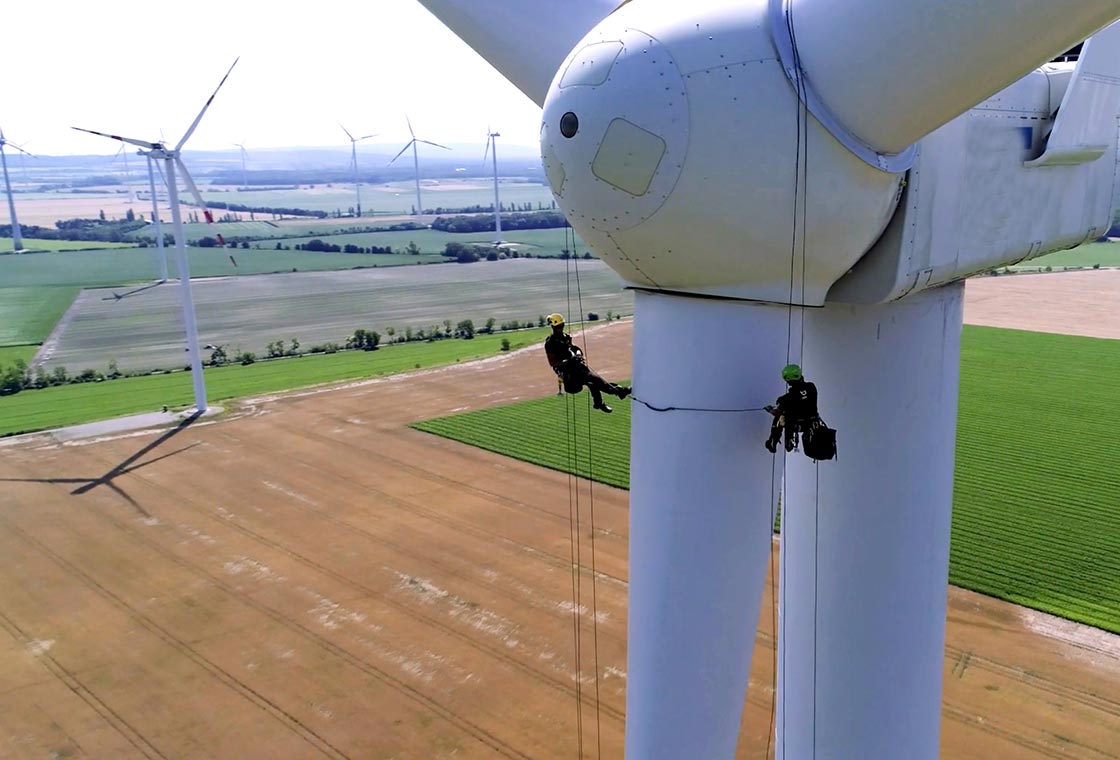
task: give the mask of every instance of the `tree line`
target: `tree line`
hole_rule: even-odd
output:
[[[567,226],[567,221],[563,214],[557,211],[540,211],[542,212],[512,213],[502,217],[502,230],[520,230],[562,228]],[[476,215],[449,217],[438,217],[432,223],[432,229],[455,233],[476,233],[494,230],[494,217],[488,214]]]

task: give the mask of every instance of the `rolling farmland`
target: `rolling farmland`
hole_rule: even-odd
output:
[[[150,247],[76,252],[61,252],[14,256],[0,256],[0,281],[4,287],[48,285],[72,285],[82,287],[104,287],[152,281],[156,275],[157,249]],[[331,271],[365,267],[394,266],[440,262],[446,260],[438,256],[419,256],[363,254],[333,254],[286,250],[272,250],[205,248],[187,248],[192,278],[261,274],[298,271]],[[170,277],[177,277],[173,251],[168,248]],[[230,260],[231,254],[237,262],[236,267]]]
[[[78,288],[71,286],[52,286],[48,287],[0,287],[0,346],[42,342],[50,333],[56,323],[70,306],[78,292]]]
[[[358,327],[385,332],[387,328],[428,328],[445,320],[473,319],[476,328],[484,326],[486,319],[532,321],[566,304],[565,262],[554,260],[520,259],[463,265],[453,264],[203,280],[193,284],[201,342],[260,352],[271,341],[297,337],[305,348],[326,341],[342,342]],[[108,361],[115,358],[122,370],[178,367],[185,361],[177,284],[167,283],[122,300],[114,300],[110,291],[84,290],[78,298],[47,366],[65,365],[71,372],[88,367],[104,370]],[[633,294],[622,290],[617,276],[599,261],[580,263],[584,310],[589,312],[627,314],[632,312]]]
[[[950,577],[953,584],[1120,633],[1120,468],[1116,466],[1120,448],[1115,432],[1120,426],[1120,341],[966,326],[964,332]],[[554,397],[418,423],[417,428],[558,470],[568,471],[564,402]],[[629,403],[621,402],[611,416],[594,414],[595,479],[625,488],[628,482]],[[586,450],[586,411],[576,415],[581,450]],[[576,405],[584,410],[585,396]]]
[[[386,346],[373,352],[349,351],[259,362],[247,366],[235,365],[204,368],[208,398],[213,402],[327,383],[375,377],[476,359],[499,354],[502,339],[508,339],[513,350],[541,341],[546,335],[546,328],[479,336],[472,340],[443,340],[431,343],[419,342]],[[59,427],[118,416],[159,410],[164,404],[171,407],[188,406],[194,401],[190,372],[179,372],[118,379],[106,382],[74,384],[27,391],[0,398],[0,436]],[[12,352],[0,348],[0,368],[5,364],[5,357],[15,358]]]

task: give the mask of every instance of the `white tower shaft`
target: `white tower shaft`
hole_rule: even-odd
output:
[[[156,238],[157,264],[160,282],[165,282],[168,278],[167,258],[163,233],[158,207],[158,199],[154,177],[154,171],[152,159],[148,157],[148,166],[149,183],[152,205],[152,219]]]
[[[0,145],[0,164],[2,164],[4,179],[12,229],[13,243],[13,249],[18,252],[23,249],[22,236],[20,227],[17,219],[15,207],[6,160],[6,156],[1,145]]]
[[[360,194],[360,184],[356,150],[356,142],[352,142],[352,161],[354,173],[354,179],[356,195],[356,217],[362,217]]]
[[[190,277],[181,214],[178,197],[175,160],[166,160],[167,172],[166,176],[174,230],[177,260],[181,290],[181,301],[185,330],[186,330],[196,410],[204,413],[208,407],[206,396]]]
[[[414,156],[415,187],[416,189],[416,213],[418,216],[423,215],[423,210],[421,196],[420,173],[419,174],[418,153],[417,142],[414,137],[412,144],[412,148]]]
[[[494,243],[502,243],[501,210],[499,194],[497,159],[496,155],[497,147],[496,136],[492,135],[488,138],[491,142],[493,157],[494,191],[495,231]]]
[[[776,756],[782,760],[846,760],[852,758],[938,759],[962,309],[963,282],[883,305],[871,306],[829,305],[806,313],[805,376],[818,386],[824,420],[838,431],[839,459],[817,465],[800,454],[789,456],[782,516],[780,642]]]
[[[764,412],[654,411],[635,401],[632,420],[626,760],[728,760],[734,757],[772,537],[774,499],[780,479],[779,460],[764,449],[771,416]],[[758,303],[691,299],[638,291],[635,298],[634,383],[642,399],[652,405],[714,409],[759,408],[782,393],[779,371],[787,360],[787,309]]]

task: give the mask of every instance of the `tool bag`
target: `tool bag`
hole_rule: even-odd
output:
[[[823,421],[818,418],[803,432],[803,451],[805,455],[817,461],[831,460],[835,458],[837,453],[836,440],[836,431],[828,427]]]

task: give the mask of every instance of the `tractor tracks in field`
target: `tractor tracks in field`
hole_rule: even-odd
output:
[[[84,684],[69,670],[47,651],[40,651],[36,656],[37,661],[56,679],[87,705],[101,718],[145,757],[167,760],[167,756],[156,747],[138,730]],[[29,649],[35,640],[0,609],[0,628],[5,631],[25,649]]]
[[[466,732],[497,749],[499,745],[506,748],[501,754],[512,759],[525,757],[520,751],[507,745],[482,728],[464,719],[405,682],[326,639],[314,631],[296,622],[231,586],[222,578],[181,557],[145,535],[134,527],[112,517],[98,508],[97,516],[114,527],[177,565],[205,578],[230,596],[265,614],[274,621],[308,639],[363,671],[404,692]],[[532,678],[539,683],[574,699],[576,692],[575,687],[508,654],[498,647],[486,644],[430,615],[425,614],[393,598],[389,592],[365,585],[248,528],[209,512],[188,496],[179,493],[177,500],[190,508],[236,530],[255,542],[381,602],[409,618],[431,627],[473,649],[493,657]],[[622,722],[625,712],[604,702],[600,708],[603,714]],[[161,487],[137,471],[128,475],[142,481],[157,491]],[[357,530],[356,526],[340,521],[348,530]],[[322,517],[321,512],[311,512]]]

